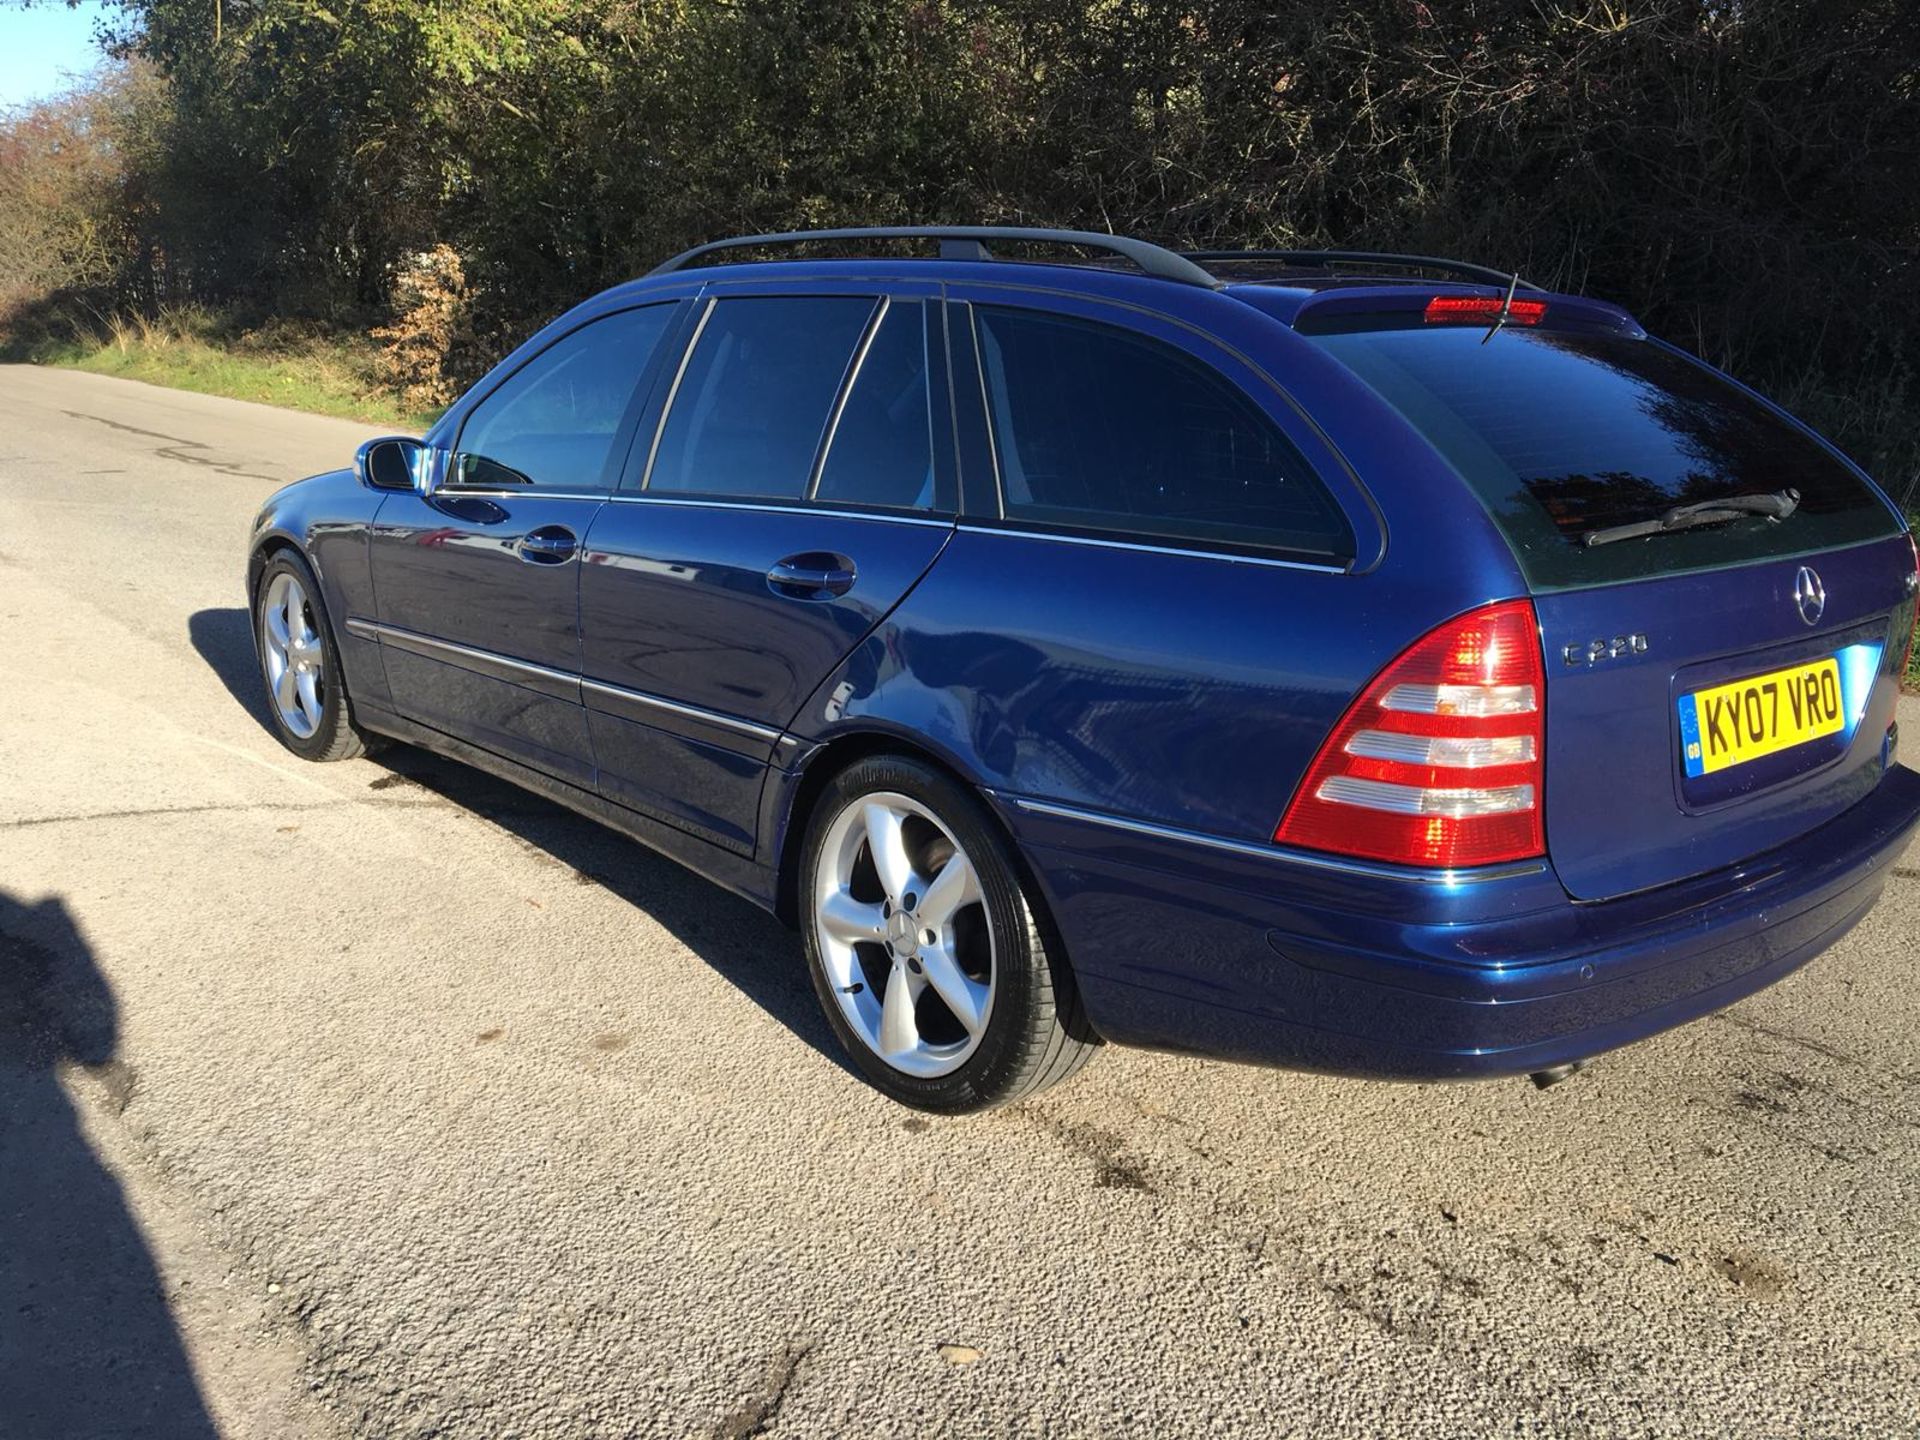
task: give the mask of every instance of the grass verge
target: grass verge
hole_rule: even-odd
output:
[[[190,308],[167,311],[157,317],[117,317],[83,322],[65,314],[59,322],[13,327],[0,346],[0,358],[78,369],[185,390],[392,426],[397,431],[424,432],[435,416],[408,413],[380,387],[375,375],[376,347],[365,337],[279,322],[246,328]]]

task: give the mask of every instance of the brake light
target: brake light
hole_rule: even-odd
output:
[[[1342,717],[1316,757],[1274,835],[1275,843],[1413,866],[1455,868],[1531,858],[1545,854],[1542,812],[1544,765],[1544,670],[1534,611],[1529,600],[1495,603],[1448,621],[1414,644],[1375,678]]]
[[[1539,324],[1548,309],[1545,301],[1514,298],[1509,307],[1505,297],[1457,295],[1438,295],[1430,300],[1423,314],[1426,324],[1487,324],[1499,317],[1503,309],[1507,306],[1506,323],[1513,325],[1531,326]]]

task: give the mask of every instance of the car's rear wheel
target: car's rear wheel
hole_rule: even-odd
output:
[[[334,637],[317,582],[305,561],[293,551],[281,550],[266,563],[256,588],[253,616],[256,648],[273,730],[282,743],[295,754],[312,761],[334,761],[361,755],[367,750],[365,738],[354,727]]]
[[[878,756],[858,761],[833,779],[815,807],[806,839],[801,883],[802,925],[814,985],[831,1024],[862,1073],[889,1096],[919,1109],[951,1113],[990,1108],[1027,1097],[1074,1074],[1099,1044],[1083,1016],[1072,974],[1044,941],[1035,898],[1026,894],[1010,848],[978,801],[954,780],[908,757]]]

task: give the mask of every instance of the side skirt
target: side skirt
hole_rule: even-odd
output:
[[[354,721],[366,729],[436,753],[495,776],[563,806],[623,834],[768,911],[775,911],[776,877],[770,870],[751,860],[618,805],[598,795],[470,743],[375,706],[362,703],[354,706]]]

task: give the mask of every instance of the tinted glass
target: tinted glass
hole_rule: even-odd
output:
[[[1354,545],[1344,517],[1301,458],[1250,401],[1223,377],[1168,346],[1114,327],[1029,312],[977,307],[979,336],[1008,517],[1137,535],[1272,547],[1348,558]]]
[[[647,484],[650,491],[803,499],[829,413],[876,302],[867,298],[759,297],[717,300],[702,327],[674,397]]]
[[[456,483],[488,487],[529,486],[571,491],[600,489],[613,440],[639,380],[676,307],[663,303],[598,319],[562,338],[506,380],[472,411],[461,430]]]
[[[926,508],[933,503],[934,478],[928,388],[928,366],[925,307],[917,301],[891,302],[861,360],[829,442],[816,493],[821,501],[880,506]]]
[[[1817,549],[1893,534],[1897,523],[1868,485],[1817,441],[1705,367],[1655,342],[1616,335],[1506,329],[1484,345],[1482,328],[1422,328],[1335,333],[1315,337],[1420,429],[1477,492],[1515,549],[1532,583],[1544,588],[1635,578]],[[1676,505],[1787,489],[1800,492],[1799,511],[1780,522],[1757,518],[1590,547],[1583,540],[1589,531],[1657,518]]]

